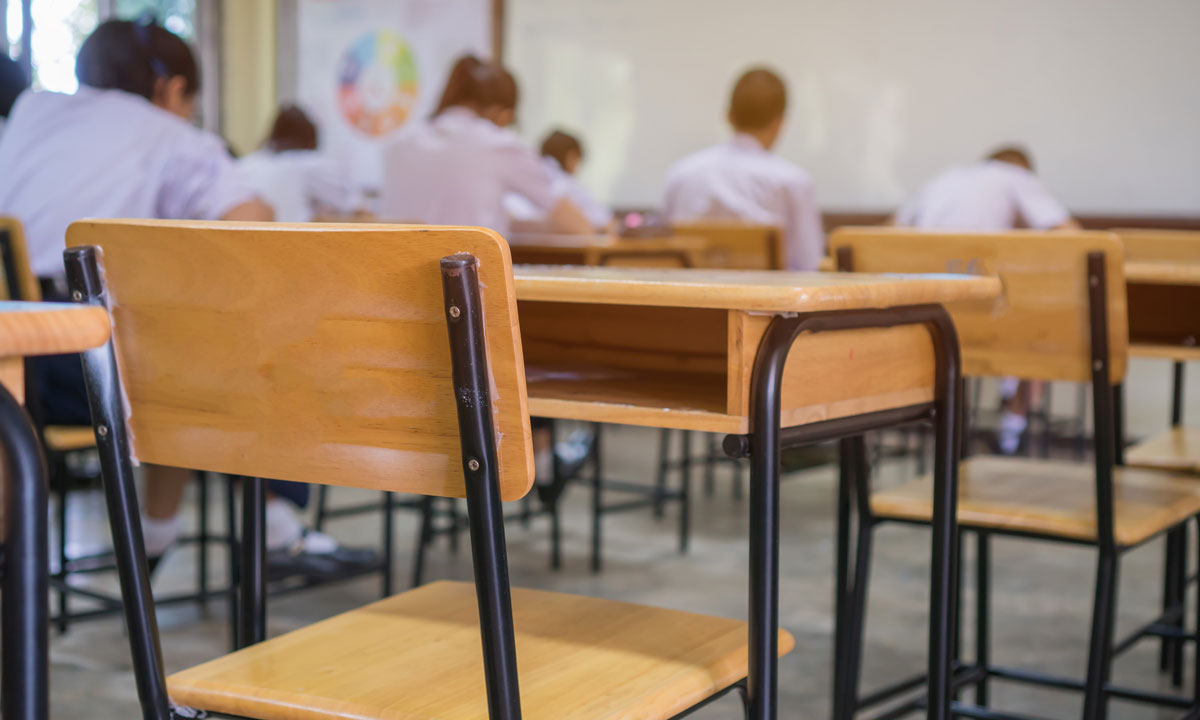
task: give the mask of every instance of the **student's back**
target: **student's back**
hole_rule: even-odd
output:
[[[1030,168],[1030,161],[1022,151],[1007,148],[976,164],[949,168],[933,178],[912,201],[898,212],[895,221],[898,225],[934,229],[977,230],[981,231],[1003,230],[1021,227],[1048,229],[1061,226],[1071,221],[1070,214],[1049,192]]]
[[[253,193],[241,180],[219,139],[194,127],[140,97],[118,90],[99,90],[83,87],[74,96],[45,92],[25,94],[17,103],[0,144],[0,212],[17,217],[24,224],[34,271],[38,276],[61,276],[66,227],[82,217],[126,217],[219,219],[230,209],[252,198]]]
[[[661,212],[672,223],[706,220],[728,220],[779,227],[784,233],[786,268],[794,270],[815,270],[824,254],[824,236],[813,184],[807,173],[770,151],[780,133],[786,107],[786,89],[781,79],[770,70],[754,69],[744,74],[735,85],[730,102],[729,119],[736,134],[730,141],[698,152],[677,163],[668,173]]]

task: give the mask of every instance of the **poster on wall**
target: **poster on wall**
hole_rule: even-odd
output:
[[[379,152],[390,136],[415,118],[427,117],[438,100],[451,64],[463,53],[491,56],[491,0],[299,0],[297,7],[297,100],[320,126],[322,148],[344,159],[365,189],[377,188],[382,176]]]

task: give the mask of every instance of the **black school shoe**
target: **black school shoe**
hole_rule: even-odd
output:
[[[326,581],[344,578],[377,569],[380,561],[377,553],[374,549],[338,546],[328,551],[307,551],[304,538],[309,534],[307,530],[305,536],[288,549],[267,552],[267,580],[273,582],[298,577],[319,581]]]

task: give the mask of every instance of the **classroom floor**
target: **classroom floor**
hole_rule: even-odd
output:
[[[704,499],[697,477],[691,552],[681,556],[677,549],[677,516],[672,508],[660,521],[644,510],[605,518],[605,569],[592,575],[588,563],[590,517],[588,489],[579,486],[568,492],[564,517],[564,566],[558,573],[548,570],[548,520],[536,518],[528,529],[512,522],[507,533],[513,584],[599,596],[734,617],[746,616],[746,503],[731,499],[729,472],[719,471],[716,496]],[[827,717],[831,661],[834,468],[825,466],[787,475],[783,488],[781,624],[795,635],[798,647],[780,663],[781,719]],[[1083,676],[1095,555],[1087,548],[997,538],[994,545],[994,661]],[[929,532],[919,528],[885,526],[877,535],[865,647],[864,690],[919,670],[924,664]],[[139,715],[122,622],[111,618],[77,624],[52,639],[52,716],[126,719]],[[223,654],[229,641],[225,602],[218,600],[206,611],[188,605],[161,610],[160,622],[168,672]],[[381,587],[376,576],[271,599],[268,630],[274,635],[377,599]],[[1122,633],[1151,617],[1159,601],[1162,545],[1158,540],[1123,557],[1117,622]],[[650,482],[658,433],[616,426],[605,431],[606,461],[610,476]],[[1078,717],[1078,695],[994,682],[993,707],[1051,718]],[[105,541],[103,502],[96,492],[74,494],[71,509],[72,542],[80,551]],[[1169,690],[1169,682],[1157,675],[1157,645],[1147,641],[1118,660],[1114,681],[1137,687]],[[1130,404],[1131,430],[1144,420],[1155,430],[1166,415],[1165,368],[1141,367],[1139,373],[1165,391],[1136,399]],[[195,551],[186,548],[168,555],[156,578],[156,593],[188,589],[194,581]],[[428,578],[471,578],[470,550],[451,553],[444,538],[430,552]],[[328,529],[346,544],[375,544],[379,536],[378,515],[333,522]],[[402,588],[410,573],[410,540],[417,533],[414,513],[397,511],[397,588]],[[1111,718],[1171,718],[1178,715],[1116,701]],[[700,719],[741,717],[738,699],[730,696],[693,715]],[[912,461],[891,461],[878,468],[878,483],[894,482],[914,472]],[[338,505],[378,495],[339,488],[331,494]],[[213,551],[214,576],[219,578],[224,552]],[[972,607],[970,559],[968,552],[966,607]],[[115,581],[95,576],[88,581],[115,588]],[[222,517],[214,498],[213,517]]]

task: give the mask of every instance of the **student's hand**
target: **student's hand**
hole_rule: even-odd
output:
[[[1083,228],[1075,218],[1069,218],[1065,221],[1051,229],[1056,230],[1080,230]]]
[[[550,212],[546,219],[546,224],[552,232],[557,234],[590,235],[596,232],[591,223],[581,209],[567,197],[563,197]]]
[[[250,201],[243,203],[229,210],[221,219],[229,221],[274,221],[275,213],[272,207],[260,199],[256,198]]]

